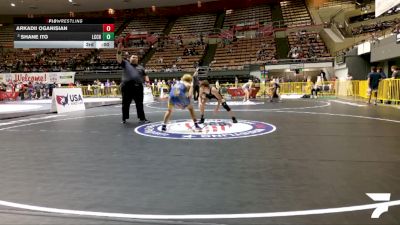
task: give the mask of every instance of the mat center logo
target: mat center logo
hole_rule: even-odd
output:
[[[143,125],[136,128],[135,132],[141,135],[158,138],[177,139],[225,139],[242,138],[262,135],[274,132],[277,129],[274,125],[263,122],[255,121],[241,120],[237,123],[232,123],[232,120],[222,119],[206,119],[205,124],[198,124],[202,129],[195,129],[193,121],[185,119],[187,120],[172,120],[167,126],[167,131],[165,132],[161,131],[162,122],[152,123]]]

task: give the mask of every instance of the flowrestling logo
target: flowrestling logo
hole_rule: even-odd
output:
[[[79,94],[66,94],[65,96],[63,95],[57,95],[56,98],[57,104],[61,105],[65,107],[67,105],[74,105],[81,104],[83,103],[83,99],[81,95]]]
[[[175,139],[227,139],[242,138],[262,135],[274,132],[277,129],[274,125],[263,122],[255,121],[239,120],[238,123],[234,123],[230,120],[224,119],[206,119],[205,124],[198,124],[202,129],[196,129],[192,120],[177,120],[171,121],[167,126],[167,131],[165,132],[161,131],[162,126],[162,122],[152,123],[143,125],[136,128],[135,132],[141,135],[158,138]]]

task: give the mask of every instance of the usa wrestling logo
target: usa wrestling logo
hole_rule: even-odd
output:
[[[68,95],[64,96],[57,95],[56,98],[56,100],[58,104],[63,106],[68,105]]]
[[[81,104],[83,103],[83,99],[81,95],[79,94],[68,94],[65,96],[61,95],[57,95],[56,98],[57,104],[61,105],[65,107],[67,105],[76,105]]]
[[[136,128],[135,132],[141,135],[158,138],[175,139],[229,139],[250,137],[263,135],[274,132],[277,129],[274,125],[263,122],[255,121],[239,120],[238,123],[234,123],[230,120],[224,119],[206,119],[205,124],[199,124],[201,129],[195,128],[192,120],[177,120],[171,121],[167,126],[167,131],[162,131],[162,122],[152,123],[143,125]]]

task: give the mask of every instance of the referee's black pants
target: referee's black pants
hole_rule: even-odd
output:
[[[124,120],[129,119],[129,115],[130,105],[133,99],[135,103],[136,107],[137,113],[139,120],[144,120],[146,119],[143,107],[143,100],[144,96],[143,89],[143,85],[142,83],[138,83],[134,81],[129,81],[127,82],[121,86],[122,100],[122,120]]]

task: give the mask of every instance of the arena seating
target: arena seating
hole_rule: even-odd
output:
[[[51,49],[47,50],[37,49],[30,49],[26,50],[22,49],[6,49],[5,53],[3,53],[1,59],[3,64],[14,71],[21,72],[39,72],[57,70],[72,70],[83,70],[82,66],[87,57],[94,50],[86,49]]]
[[[169,35],[165,37],[162,33],[168,23],[168,19],[163,17],[136,17],[129,22],[116,39],[116,41],[123,41],[125,46],[124,55],[137,54],[141,59],[151,48],[155,48],[156,52],[145,66],[152,71],[174,71],[178,70],[191,71],[196,67],[204,54],[207,45],[203,41],[209,32],[213,32],[216,19],[216,14],[202,14],[182,16],[177,19]],[[16,49],[2,53],[0,66],[7,64],[13,66],[18,62],[35,67],[46,66],[52,66],[66,70],[74,68],[76,70],[92,69],[94,65],[100,64],[106,68],[117,68],[115,61],[115,49],[104,49],[100,50],[88,49],[58,49],[47,51],[43,54],[36,54],[41,51],[37,49],[24,50]],[[212,65],[212,69],[232,69],[243,68],[244,65],[276,59],[276,45],[273,37],[251,30],[252,35],[245,35],[236,29],[238,38],[231,43],[219,44]],[[265,25],[270,24],[272,20],[270,7],[266,5],[259,5],[244,9],[235,9],[225,17],[224,27],[232,30],[237,26],[254,24],[258,26],[249,29],[261,29]],[[311,18],[304,3],[291,0],[280,2],[285,24],[289,27],[293,26],[312,25]],[[300,45],[304,55],[309,55],[310,48],[316,52],[314,57],[322,57],[329,56],[325,46],[319,37],[313,42],[307,37],[305,43],[298,43],[295,34],[289,37],[290,48]],[[13,26],[2,26],[0,30],[0,45],[9,49],[13,47]],[[149,44],[146,39],[146,35],[155,34],[163,39],[157,43]],[[122,17],[116,20],[116,30],[130,18]],[[307,32],[306,36],[317,36]],[[19,72],[23,68],[14,68]],[[139,36],[129,38],[128,35]]]
[[[148,34],[155,33],[161,33],[166,25],[168,21],[166,18],[156,17],[149,17],[141,18],[137,17],[139,18],[134,18],[126,27],[122,32],[122,36],[126,36],[128,34],[132,32],[147,32]]]
[[[394,20],[386,21],[382,22],[378,22],[370,24],[362,25],[358,27],[353,28],[352,30],[352,34],[355,35],[360,35],[382,31],[386,29],[394,28],[395,27],[399,24],[400,24],[400,20],[396,19]]]
[[[238,39],[234,42],[226,41],[218,47],[211,67],[213,70],[230,69],[238,69],[242,68],[244,64],[256,63],[259,60],[270,60],[276,57],[276,47],[273,37],[262,37],[261,33],[259,38],[259,36],[251,38],[242,38]],[[270,7],[267,5],[260,5],[248,8],[233,10],[231,14],[226,14],[225,18],[224,27],[233,30],[235,26],[242,24],[255,25],[263,25],[271,22],[272,20]]]
[[[231,44],[226,45],[218,48],[211,67],[213,70],[230,69],[240,69],[244,64],[248,64],[255,63],[259,60],[271,60],[276,58],[276,48],[275,41],[273,37],[265,37],[261,38],[246,39],[248,38],[239,39]],[[265,57],[257,57],[257,53],[262,54],[260,53],[264,52]]]
[[[9,26],[1,26],[0,29],[0,47],[7,48],[13,48],[13,44],[14,36],[13,31],[14,27],[11,25]]]
[[[38,67],[43,66],[43,62],[41,60],[42,51],[39,49],[27,49],[29,50],[21,49],[14,49],[8,48],[10,49],[5,49],[2,55],[1,59],[1,63],[5,66],[14,68],[19,71],[24,71],[28,70],[28,72],[30,71],[32,66]]]
[[[330,0],[326,1],[323,1],[322,6],[321,4],[320,8],[336,6],[343,5],[353,5],[355,4],[354,0]]]
[[[230,27],[243,23],[256,22],[254,23],[262,24],[267,23],[272,21],[270,7],[267,5],[259,5],[261,6],[250,7],[245,9],[241,9],[233,10],[231,14],[226,14],[225,18],[224,27],[230,28]]]
[[[122,26],[126,19],[122,17],[118,17],[114,20],[116,21],[114,23],[115,31],[119,31],[117,30]]]
[[[159,48],[157,52],[153,56],[151,60],[147,63],[146,67],[150,68],[155,71],[167,71],[182,70],[189,71],[194,70],[195,66],[194,64],[198,63],[204,52],[205,45],[193,47],[195,46],[186,43],[181,46],[177,46],[173,44],[166,44],[163,48]],[[195,49],[195,55],[184,55],[185,49]]]
[[[284,20],[284,22],[287,27],[306,26],[313,25],[312,20],[305,4],[304,1],[286,0],[288,1],[281,1],[280,3]]]
[[[91,64],[110,64],[107,66],[115,66],[116,62],[116,50],[114,49],[102,49],[96,54],[94,54]],[[145,51],[147,51],[148,48],[142,47],[144,48],[125,48],[123,52],[125,59],[133,54],[135,54],[139,56],[139,60],[143,55]]]
[[[317,32],[313,32],[304,31],[300,31],[296,32],[291,32],[288,38],[289,42],[290,49],[291,47],[290,57],[298,59],[303,58],[313,58],[326,57],[330,57],[330,55],[327,51],[327,49],[324,43],[321,39]],[[298,57],[292,57],[294,51],[297,51],[298,55]]]
[[[154,71],[168,71],[181,70],[190,71],[194,69],[204,53],[205,45],[200,43],[201,35],[206,34],[212,31],[217,16],[213,14],[200,14],[196,15],[179,17],[176,22],[169,35],[169,38],[163,41],[162,47],[160,45],[150,61],[147,63],[146,67],[150,68]],[[185,49],[195,50],[194,54],[184,55]]]
[[[179,35],[185,38],[188,37],[195,36],[198,34],[203,33],[208,33],[212,31],[216,18],[216,14],[199,14],[197,15],[183,16],[178,18],[175,24],[170,33],[170,36],[177,36]]]

